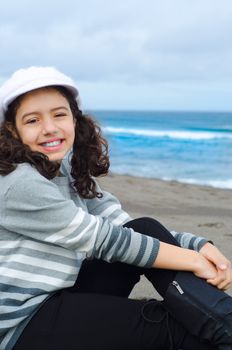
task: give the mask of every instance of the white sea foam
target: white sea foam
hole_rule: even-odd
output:
[[[113,172],[117,174],[133,176],[148,178],[152,178],[159,179],[165,181],[176,181],[180,183],[192,184],[195,185],[208,186],[216,188],[227,189],[232,189],[232,177],[231,179],[221,180],[215,180],[187,178],[180,178],[164,176],[156,177],[152,176],[152,173],[148,171],[150,170],[148,169],[143,169],[143,171],[136,171],[136,169],[130,168],[127,166],[121,166],[120,169],[118,167],[114,167]]]
[[[105,127],[104,126],[103,130],[105,133],[118,134],[123,134],[140,136],[157,137],[166,137],[178,139],[190,139],[194,140],[205,139],[227,138],[232,139],[232,133],[213,132],[209,132],[205,131],[206,132],[196,131],[184,131],[178,130],[180,131],[172,130],[161,130],[163,131],[155,130],[138,129],[128,128]]]
[[[209,186],[217,188],[228,189],[232,189],[232,179],[222,180],[204,180],[189,178],[177,178],[179,179],[174,179],[175,180],[178,182],[192,184],[200,185]],[[169,178],[165,177],[166,178],[162,178],[162,180],[168,181],[172,180],[174,180]]]

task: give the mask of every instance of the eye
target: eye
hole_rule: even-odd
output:
[[[66,113],[62,112],[58,112],[60,113],[56,113],[55,116],[56,117],[60,118],[58,117],[62,117],[66,116]]]
[[[26,124],[33,124],[37,122],[37,119],[35,118],[33,118],[28,120],[27,119]]]

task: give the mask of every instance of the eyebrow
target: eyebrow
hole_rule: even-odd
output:
[[[23,114],[22,119],[22,121],[25,117],[36,114],[40,114],[40,112],[36,111],[33,111]],[[54,111],[61,109],[66,109],[64,110],[68,111],[68,108],[64,106],[60,106],[58,107],[53,108],[49,111],[55,112]]]

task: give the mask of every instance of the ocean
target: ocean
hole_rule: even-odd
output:
[[[102,128],[104,137],[108,140],[111,165],[110,169],[112,173],[122,174],[167,180],[175,180],[180,182],[212,186],[215,187],[232,189],[232,112],[174,112],[130,111],[96,111],[92,113],[100,124]]]

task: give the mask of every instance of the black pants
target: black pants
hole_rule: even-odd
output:
[[[161,303],[154,300],[149,301],[143,300],[129,300],[128,296],[142,274],[148,278],[159,293],[163,296],[169,284],[174,278],[176,272],[171,270],[147,269],[121,263],[114,263],[110,264],[100,260],[85,261],[75,284],[72,288],[65,289],[58,292],[47,301],[43,305],[27,326],[15,346],[14,350],[148,350],[173,350],[177,349],[190,350],[211,350],[216,349],[208,344],[201,344],[198,339],[191,335],[165,311]],[[137,231],[157,238],[161,241],[178,246],[176,241],[168,231],[157,221],[149,218],[140,218],[132,221],[124,226],[131,227]]]

